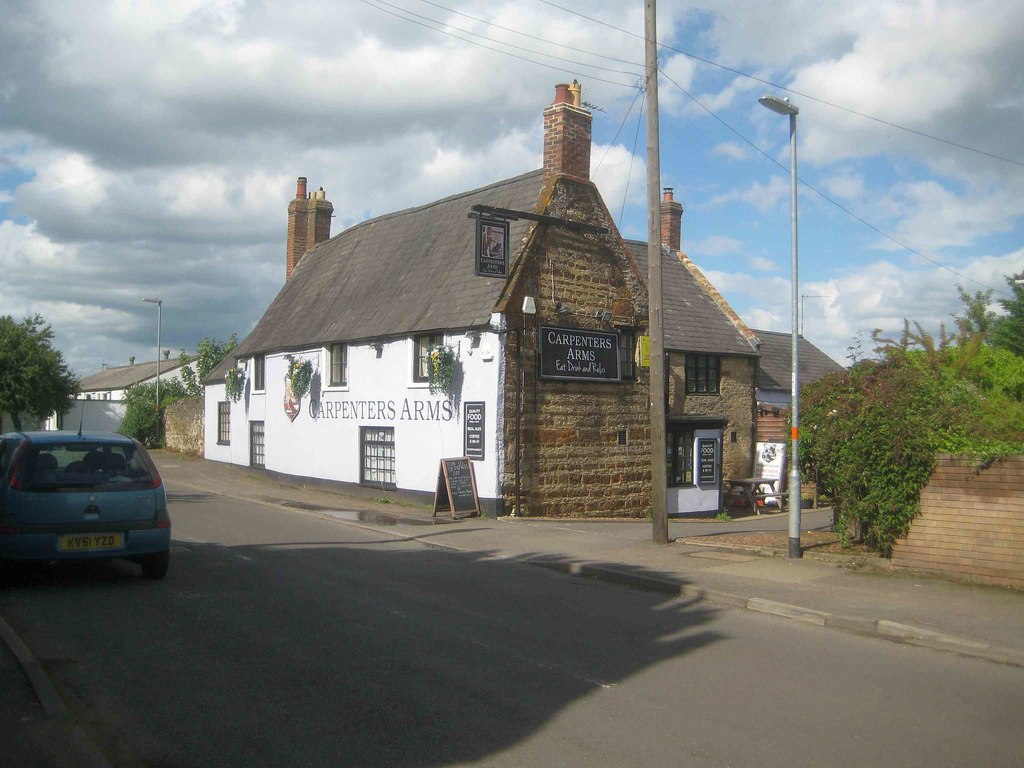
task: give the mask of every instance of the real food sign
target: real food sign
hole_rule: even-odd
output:
[[[541,378],[552,379],[615,382],[621,381],[618,352],[618,333],[549,326],[541,326],[539,341]]]

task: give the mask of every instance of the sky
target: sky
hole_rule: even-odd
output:
[[[6,0],[0,32],[0,315],[43,315],[70,367],[81,375],[156,356],[156,308],[142,297],[162,298],[161,345],[175,357],[205,339],[247,335],[284,283],[287,207],[299,175],[325,190],[335,210],[332,235],[363,220],[535,170],[542,164],[542,109],[553,101],[555,84],[579,79],[594,116],[592,176],[625,237],[644,240],[647,234],[643,1],[304,0],[299,4],[274,0]],[[683,205],[682,247],[751,328],[789,332],[791,246],[789,120],[758,105],[761,94],[788,97],[798,108],[799,299],[803,335],[843,365],[856,347],[867,353],[873,328],[898,337],[905,317],[933,334],[963,307],[956,286],[1008,299],[1007,277],[1024,271],[1024,3],[1001,0],[658,1],[661,181]]]

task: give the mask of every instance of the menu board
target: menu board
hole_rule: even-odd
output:
[[[716,480],[717,458],[717,447],[718,441],[713,438],[699,438],[698,441],[698,483],[714,483]]]
[[[485,435],[486,431],[485,414],[485,402],[465,402],[464,407],[464,455],[475,460],[485,460]]]
[[[438,511],[450,511],[454,520],[460,513],[470,513],[464,516],[480,515],[479,502],[472,463],[470,457],[440,459],[439,469],[432,515],[436,517]]]

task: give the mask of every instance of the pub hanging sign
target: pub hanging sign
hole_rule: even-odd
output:
[[[476,219],[476,256],[475,261],[476,275],[490,277],[507,277],[509,272],[509,251],[508,246],[509,222],[504,220],[488,219],[481,216]]]
[[[621,382],[618,349],[618,333],[542,325],[539,330],[540,375],[542,379],[606,382]]]

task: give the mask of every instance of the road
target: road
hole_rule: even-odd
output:
[[[1024,764],[1019,712],[1024,711],[1024,670],[794,623],[786,620],[574,578],[483,552],[462,553],[428,547],[304,512],[226,498],[179,486],[171,488],[175,541],[170,572],[165,582],[145,582],[131,563],[23,570],[0,595],[0,612],[44,664],[77,721],[114,766],[520,766],[1018,766]]]

